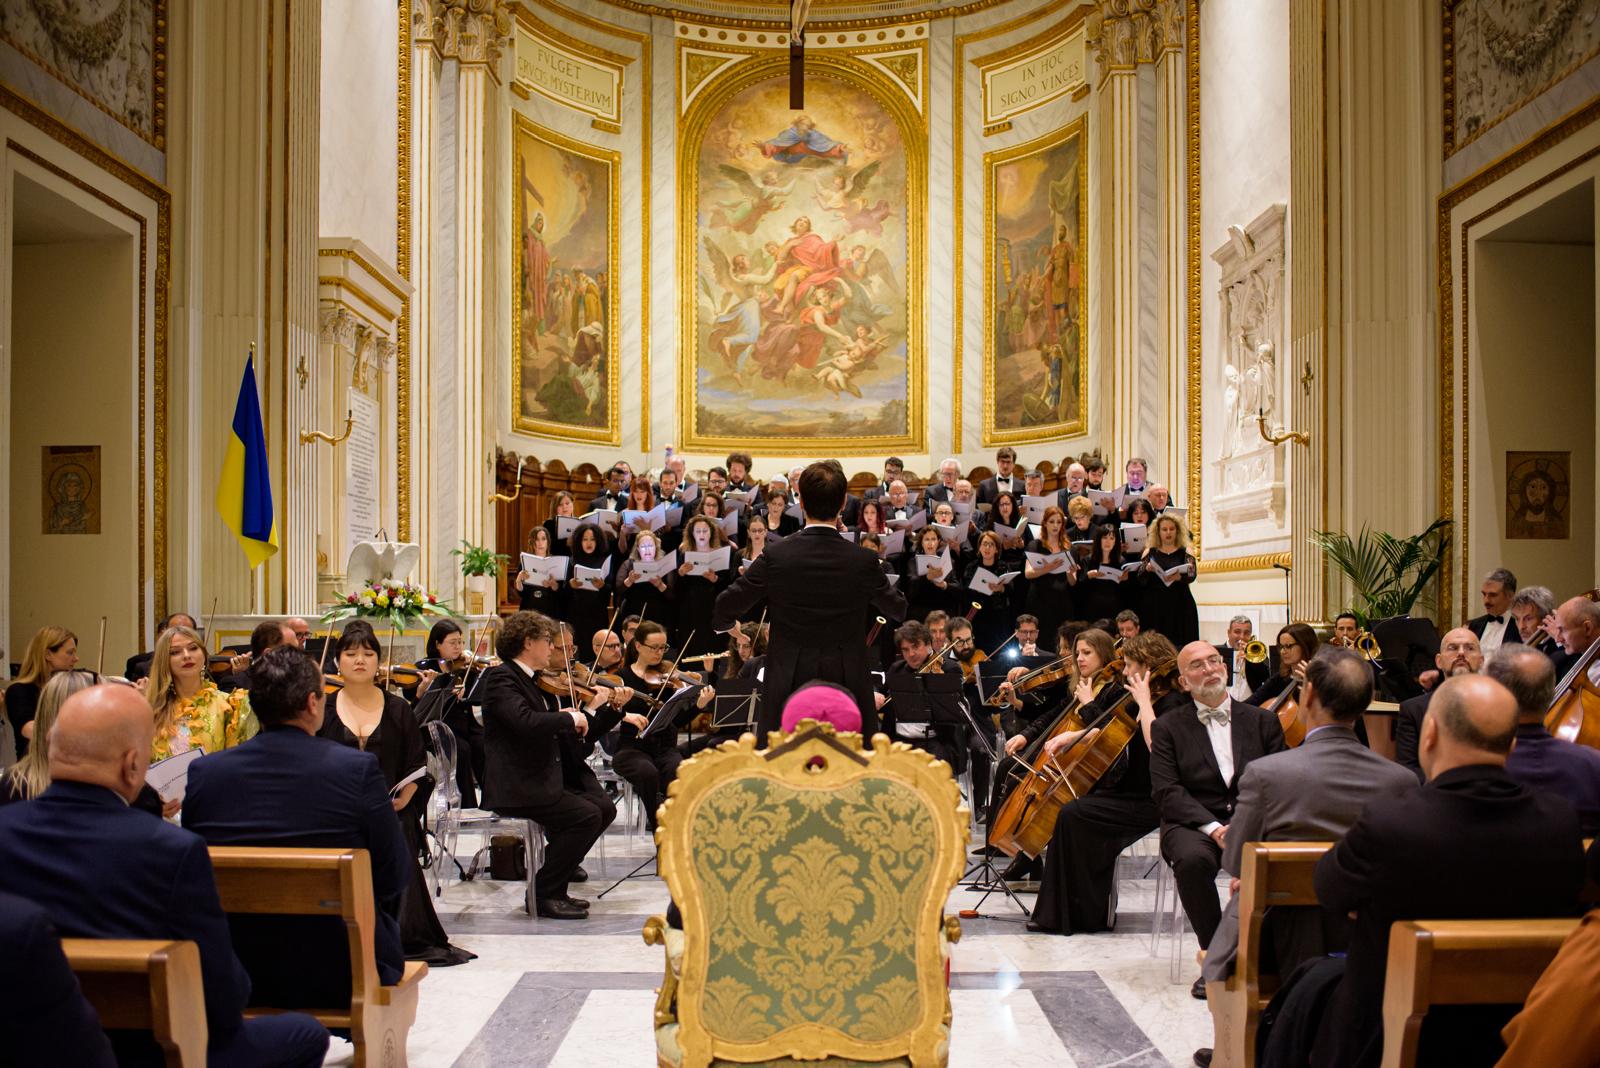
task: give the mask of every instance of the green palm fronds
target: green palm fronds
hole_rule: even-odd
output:
[[[1356,536],[1340,531],[1313,531],[1312,541],[1325,552],[1335,568],[1351,582],[1357,601],[1352,607],[1364,628],[1379,619],[1408,614],[1440,569],[1451,538],[1451,520],[1440,517],[1421,533],[1402,539],[1383,531],[1372,531],[1365,524]]]

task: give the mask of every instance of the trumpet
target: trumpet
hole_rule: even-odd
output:
[[[1269,656],[1268,648],[1264,642],[1257,638],[1253,638],[1244,646],[1243,654],[1246,661],[1253,664],[1265,663]]]
[[[1354,649],[1369,661],[1374,661],[1379,658],[1381,650],[1378,642],[1371,632],[1363,630],[1359,632],[1354,642]]]

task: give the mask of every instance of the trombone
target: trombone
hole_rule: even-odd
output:
[[[1360,630],[1353,641],[1336,637],[1329,639],[1329,644],[1341,647],[1349,648],[1358,653],[1369,662],[1374,662],[1381,658],[1381,649],[1375,637],[1370,631]]]

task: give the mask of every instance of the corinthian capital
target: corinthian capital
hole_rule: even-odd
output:
[[[1158,0],[1154,15],[1156,38],[1156,51],[1182,50],[1185,45],[1185,20],[1187,4],[1186,0]]]
[[[1095,57],[1098,75],[1102,77],[1110,70],[1131,68],[1142,62],[1152,62],[1158,49],[1160,28],[1157,23],[1156,7],[1162,0],[1101,0],[1100,8],[1089,16],[1086,25],[1086,42]],[[1171,0],[1181,6],[1182,0]]]
[[[456,59],[464,63],[479,63],[496,64],[511,39],[513,24],[509,8],[504,0],[433,0],[433,34],[442,57]]]

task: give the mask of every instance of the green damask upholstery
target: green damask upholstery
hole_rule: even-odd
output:
[[[682,934],[652,920],[645,939],[664,943],[670,959],[666,986],[657,1007],[658,1060],[661,1064],[792,1063],[790,1055],[824,1066],[945,1064],[949,1006],[944,974],[947,945],[942,906],[961,870],[966,820],[948,766],[879,735],[870,754],[860,754],[856,735],[834,736],[830,728],[802,725],[789,744],[758,754],[750,737],[684,763],[660,821],[662,871],[686,918]]]

